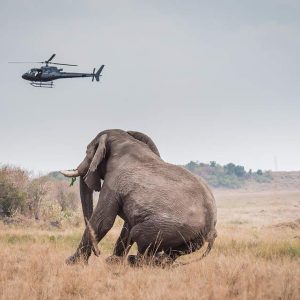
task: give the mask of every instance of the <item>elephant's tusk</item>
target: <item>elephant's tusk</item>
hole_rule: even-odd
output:
[[[76,168],[76,170],[64,170],[60,171],[61,174],[67,177],[74,177],[72,178],[80,176],[79,172]]]
[[[88,219],[86,217],[85,219],[88,232],[89,233],[93,248],[92,247],[94,254],[98,257],[100,255],[100,251],[97,244],[96,235]]]

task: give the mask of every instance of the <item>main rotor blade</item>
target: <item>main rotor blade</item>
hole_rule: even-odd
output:
[[[49,63],[56,55],[57,54],[53,54],[46,62],[48,62]]]
[[[79,66],[77,65],[72,64],[58,63],[54,63],[50,62],[50,64],[60,65],[71,66]]]
[[[27,61],[22,61],[24,62],[7,62],[10,63],[45,63],[43,62],[35,62],[29,61],[31,62]]]

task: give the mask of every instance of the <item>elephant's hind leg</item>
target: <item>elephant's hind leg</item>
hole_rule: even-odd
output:
[[[148,220],[148,221],[135,225],[131,230],[129,236],[129,241],[137,243],[138,249],[138,255],[134,256],[129,256],[129,263],[133,265],[138,266],[142,264],[149,264],[161,266],[171,265],[177,258],[183,255],[189,254],[198,250],[202,247],[204,243],[204,237],[200,234],[195,238],[191,241],[185,242],[177,246],[168,248],[166,245],[166,241],[163,241],[162,236],[159,229],[155,226],[155,222]]]
[[[125,222],[124,223],[124,224],[119,237],[116,243],[114,248],[113,255],[120,256],[124,256],[126,253],[127,247],[131,247],[133,243],[133,240],[129,241],[129,237],[130,231],[131,229],[129,224]]]
[[[174,262],[179,256],[190,254],[198,250],[203,246],[205,241],[204,240],[203,236],[200,234],[196,238],[188,242],[186,242],[177,247],[173,247],[169,249],[165,250],[165,254],[168,255]]]
[[[149,220],[142,223],[135,225],[131,230],[129,235],[128,242],[131,243],[136,242],[138,249],[137,255],[128,255],[128,263],[133,266],[140,266],[144,265],[161,266],[168,265],[173,262],[169,256],[162,253],[163,245],[162,235],[159,229],[155,226],[155,222]]]
[[[127,253],[130,249],[133,243],[132,239],[129,242],[130,226],[128,223],[124,222],[124,224],[119,237],[116,242],[113,253],[113,255],[109,256],[106,260],[106,262],[111,264],[116,263],[120,263],[123,261],[123,257],[126,256]]]
[[[144,254],[139,253],[136,255],[131,255],[127,258],[130,265],[135,266],[149,265],[163,267],[167,267],[173,264],[178,257],[185,255],[190,254],[198,250],[203,246],[204,240],[202,236],[200,236],[189,242],[186,242],[176,247],[171,247],[173,248],[166,249],[162,252],[153,251],[155,249],[149,247],[147,248],[153,250],[151,251],[145,251]]]
[[[129,243],[136,243],[138,248],[138,253],[141,255],[153,255],[158,252],[161,251],[161,247],[162,243],[160,230],[155,226],[155,222],[151,221],[152,220],[148,220],[146,221],[138,224],[132,227],[132,228],[129,235],[128,242]]]

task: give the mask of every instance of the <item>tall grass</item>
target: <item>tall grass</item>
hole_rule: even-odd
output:
[[[210,254],[202,260],[190,263],[202,255],[204,248],[193,254],[179,258],[175,266],[168,268],[151,267],[146,265],[140,268],[132,268],[125,264],[108,265],[105,261],[106,257],[111,254],[120,230],[121,224],[118,219],[116,225],[98,245],[102,255],[98,257],[92,256],[88,265],[67,266],[64,261],[74,251],[80,240],[83,228],[50,229],[46,227],[31,226],[25,227],[0,224],[0,299],[8,300],[13,299],[296,299],[300,299],[300,228],[298,223],[300,202],[300,192],[275,194],[266,192],[258,194],[249,193],[217,195],[218,209],[218,237]]]
[[[287,232],[278,229],[274,239],[270,233],[274,231],[266,229],[259,234],[249,229],[240,233],[232,232],[230,228],[220,229],[221,236],[216,240],[215,246],[210,255],[201,261],[185,265],[163,269],[147,266],[140,268],[132,268],[125,264],[117,265],[109,265],[105,263],[105,259],[111,252],[117,231],[108,237],[100,244],[101,254],[99,258],[92,256],[88,265],[66,266],[64,262],[65,258],[72,253],[80,239],[80,230],[74,233],[70,231],[62,232],[56,232],[25,229],[9,229],[0,231],[0,299],[7,299],[138,299],[291,299],[299,299],[300,276],[299,259],[300,244],[298,239],[293,239],[294,231]],[[201,251],[192,255],[179,259],[186,262],[201,255]]]

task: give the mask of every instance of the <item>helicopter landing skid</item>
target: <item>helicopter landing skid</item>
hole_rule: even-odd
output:
[[[49,88],[53,88],[54,84],[53,86],[53,81],[49,82],[41,82],[33,81],[29,83],[34,87]]]

